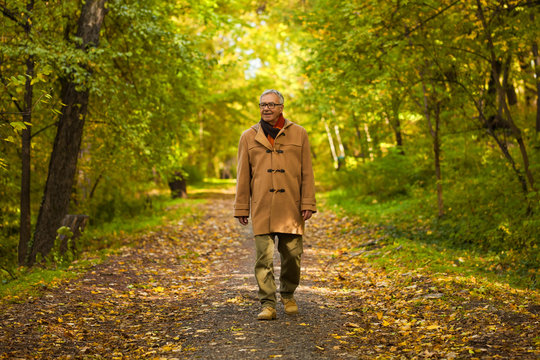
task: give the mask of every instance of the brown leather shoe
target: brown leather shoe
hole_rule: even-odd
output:
[[[298,307],[296,302],[294,298],[281,298],[281,300],[284,305],[284,310],[287,315],[293,315],[298,313]]]
[[[263,307],[262,311],[258,314],[258,320],[272,320],[277,318],[276,310],[274,308],[267,306],[268,307]]]

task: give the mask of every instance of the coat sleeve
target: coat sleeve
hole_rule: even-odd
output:
[[[313,212],[317,211],[316,207],[315,190],[314,176],[312,167],[311,152],[310,144],[308,139],[307,132],[304,131],[302,146],[302,176],[301,199],[301,210],[310,210]]]
[[[251,170],[248,153],[247,143],[244,133],[240,138],[238,149],[236,195],[234,205],[234,217],[245,216],[249,216],[250,211],[251,183]]]

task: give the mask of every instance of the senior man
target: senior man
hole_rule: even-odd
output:
[[[276,319],[276,288],[273,265],[274,241],[278,238],[278,250],[281,258],[280,293],[285,313],[291,316],[299,311],[293,295],[300,281],[300,263],[303,250],[302,239],[305,221],[309,219],[316,210],[315,190],[310,147],[306,130],[283,117],[284,99],[279,91],[271,89],[261,93],[259,106],[261,118],[260,122],[243,132],[240,138],[238,152],[237,184],[234,208],[234,215],[242,225],[248,225],[248,218],[251,213],[256,252],[255,275],[259,289],[258,296],[263,309],[258,315],[258,320],[269,320]]]

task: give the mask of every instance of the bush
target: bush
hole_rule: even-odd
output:
[[[90,217],[90,222],[92,225],[96,225],[110,222],[119,217],[128,218],[143,214],[146,214],[152,211],[153,206],[151,198],[145,195],[133,198],[127,197],[122,194],[116,192],[112,192],[103,195],[102,198],[91,203],[88,209]]]
[[[333,190],[329,197],[330,201],[345,207],[348,211],[356,214],[366,221],[383,227],[390,237],[404,237],[417,241],[434,243],[451,248],[469,249],[486,253],[501,254],[497,267],[511,269],[516,273],[526,274],[540,265],[540,205],[533,194],[527,199],[512,170],[496,148],[486,152],[482,144],[455,139],[452,143],[447,143],[443,151],[442,167],[443,181],[443,195],[445,215],[438,219],[436,191],[432,160],[419,150],[407,152],[403,156],[393,150],[383,157],[362,164],[355,159],[347,161],[347,169],[335,171],[331,180]],[[536,152],[531,151],[531,160],[539,156]]]
[[[376,199],[378,201],[386,201],[398,197],[409,195],[412,186],[424,186],[429,180],[430,171],[426,171],[426,167],[419,163],[414,164],[410,157],[405,156],[399,153],[396,149],[390,148],[388,153],[382,157],[374,160],[363,163],[354,158],[346,158],[346,167],[335,172],[333,180],[337,187],[345,189],[352,195],[360,199],[367,198],[366,200]]]

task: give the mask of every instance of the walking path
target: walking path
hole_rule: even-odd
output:
[[[254,256],[250,229],[239,225],[231,215],[232,198],[214,198],[201,205],[203,217],[183,220],[140,237],[132,247],[126,247],[103,263],[94,267],[79,278],[45,291],[42,297],[14,305],[0,313],[0,358],[19,359],[267,359],[389,359],[457,359],[470,358],[537,359],[540,355],[540,297],[538,292],[516,290],[502,285],[487,288],[473,279],[425,272],[421,269],[413,272],[386,271],[372,266],[365,260],[365,255],[382,256],[376,249],[352,252],[348,250],[370,240],[370,233],[348,219],[338,218],[330,212],[316,214],[308,226],[308,235],[304,238],[303,279],[296,295],[300,309],[299,315],[287,316],[278,304],[278,319],[274,321],[256,321],[259,308],[253,271]]]

